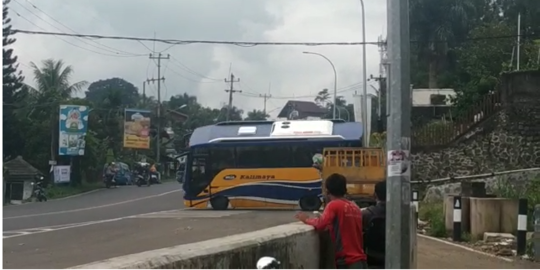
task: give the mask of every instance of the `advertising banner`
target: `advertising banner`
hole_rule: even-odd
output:
[[[146,149],[150,149],[150,119],[151,113],[149,110],[131,109],[125,109],[124,126],[124,148]]]
[[[60,105],[59,114],[59,155],[76,156],[83,156],[85,151],[85,137],[87,132],[89,108],[87,106],[73,105]]]

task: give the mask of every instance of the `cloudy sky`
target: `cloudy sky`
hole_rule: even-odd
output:
[[[152,51],[170,54],[170,60],[162,61],[162,74],[166,79],[162,92],[162,98],[186,92],[197,96],[200,102],[207,106],[221,107],[229,98],[223,90],[228,87],[223,80],[231,70],[241,81],[234,86],[244,92],[234,96],[234,105],[246,110],[263,108],[263,99],[255,96],[269,92],[274,97],[267,101],[268,110],[272,116],[276,115],[288,99],[312,100],[318,91],[324,88],[333,89],[333,75],[331,67],[323,58],[313,55],[302,54],[303,50],[325,54],[335,64],[338,74],[338,91],[352,103],[352,96],[355,91],[361,92],[362,70],[362,46],[266,46],[244,47],[229,45],[211,45],[197,44],[172,46],[161,43],[108,40],[93,40],[78,38],[18,34],[14,46],[28,83],[33,83],[28,62],[38,63],[47,58],[62,59],[76,70],[72,81],[85,80],[89,82],[118,76],[141,88],[145,79],[158,76],[155,61],[149,59],[148,54]],[[361,41],[361,8],[359,0],[151,0],[49,0],[45,1],[27,0],[12,0],[10,15],[15,29],[73,33],[142,37],[170,39],[197,40],[292,42],[348,42]],[[378,36],[386,32],[386,0],[365,0],[366,18],[366,41],[377,41]],[[379,55],[377,46],[367,45],[367,74],[379,75]],[[155,85],[146,89],[152,95],[156,95]]]

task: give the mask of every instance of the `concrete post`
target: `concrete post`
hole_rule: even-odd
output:
[[[534,229],[533,240],[534,258],[536,261],[540,261],[540,204],[535,206],[534,214],[533,219],[534,217]]]

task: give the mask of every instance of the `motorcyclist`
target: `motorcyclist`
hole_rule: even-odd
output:
[[[111,182],[113,182],[114,178],[115,174],[116,176],[117,168],[115,162],[111,162],[107,167],[105,175],[106,177],[106,181]]]
[[[157,170],[156,165],[157,164],[153,163],[150,168],[150,173],[151,175],[155,175],[157,179],[156,181],[159,182],[159,174]]]

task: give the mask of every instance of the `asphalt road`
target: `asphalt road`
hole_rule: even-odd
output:
[[[190,210],[183,207],[181,187],[175,182],[141,188],[131,186],[99,191],[74,197],[46,202],[4,207],[3,225],[3,268],[64,268],[144,251],[206,240],[265,228],[294,221],[294,212],[282,211],[234,211]]]
[[[98,190],[98,191],[74,197],[50,201],[42,203],[32,203],[20,205],[15,205],[3,207],[3,224],[4,236],[6,236],[6,231],[11,231],[70,224],[103,220],[116,218],[159,211],[181,209],[183,207],[181,186],[176,182],[169,182],[162,184],[149,187],[123,186],[117,188]]]
[[[76,197],[40,203],[4,207],[3,268],[41,269],[46,268],[65,268],[119,256],[247,232],[287,223],[294,221],[292,211],[223,211],[183,209],[180,187],[177,183],[168,183],[147,188],[127,187],[100,191]],[[537,264],[522,262],[509,263],[443,243],[418,237],[418,269],[540,269]]]

